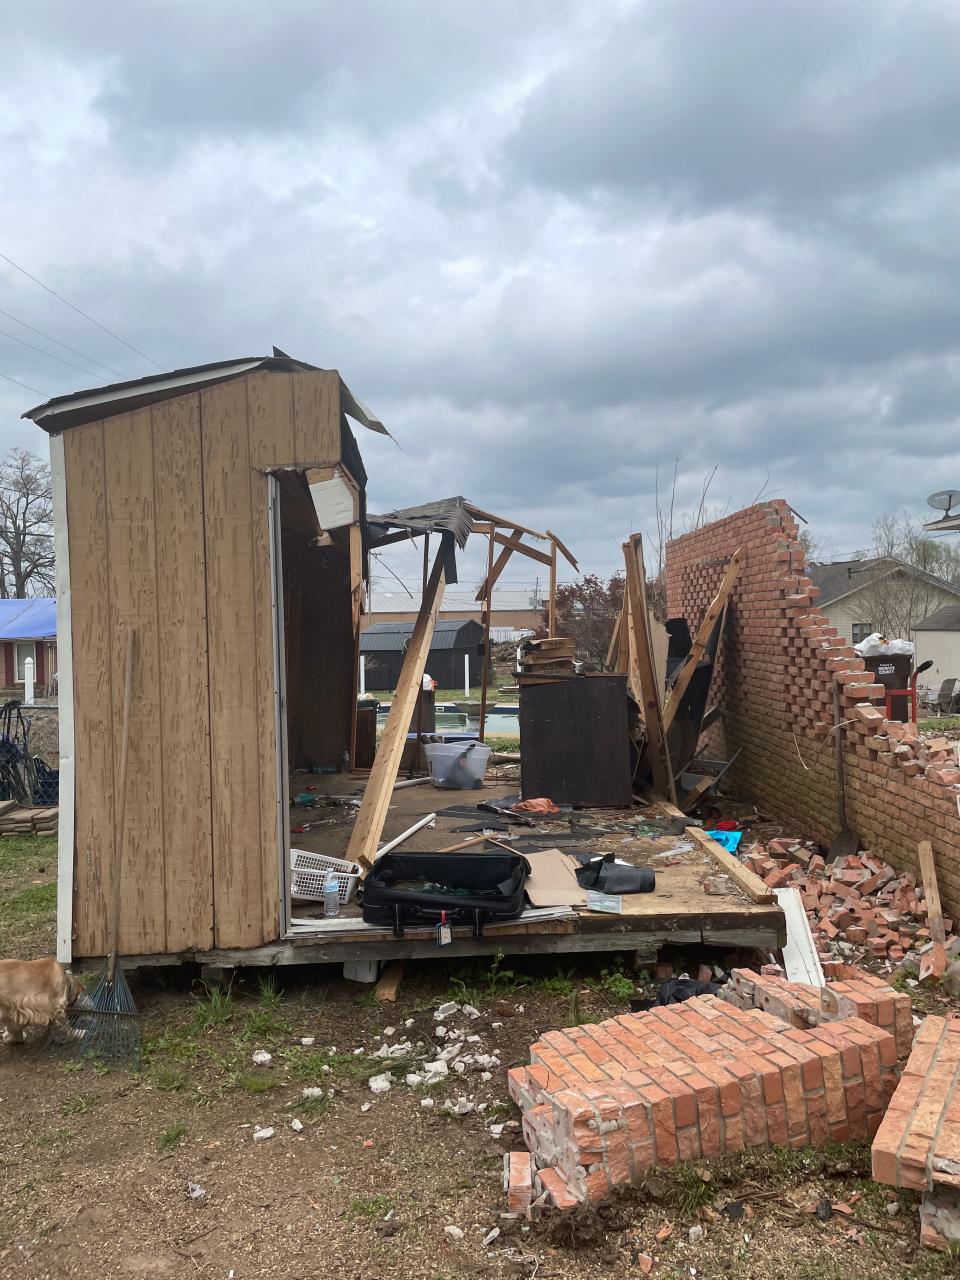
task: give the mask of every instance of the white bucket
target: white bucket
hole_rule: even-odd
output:
[[[425,744],[424,749],[433,785],[444,789],[477,789],[482,783],[491,749],[479,743],[461,743],[435,743]]]

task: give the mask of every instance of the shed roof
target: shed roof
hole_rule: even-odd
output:
[[[272,372],[327,372],[319,367],[294,359],[275,348],[272,356],[250,357],[214,362],[170,371],[55,397],[27,411],[22,415],[49,432],[56,432],[72,426],[109,417],[180,395],[192,388],[198,388],[229,380],[256,370]],[[378,433],[390,435],[382,422],[354,397],[341,377],[341,401],[344,412],[361,424]]]
[[[29,599],[10,599],[0,600],[0,641],[43,639],[52,639],[56,637],[56,602],[54,598],[38,597]]]
[[[960,631],[960,604],[948,604],[940,607],[914,627],[914,631]]]
[[[360,648],[362,653],[402,651],[411,636],[415,623],[411,622],[381,622],[368,627],[361,635]],[[479,623],[471,619],[437,621],[431,643],[431,650],[453,649],[478,643],[482,636],[482,629]]]
[[[468,500],[459,495],[379,515],[369,515],[367,519],[374,544],[392,528],[409,530],[411,534],[438,531],[452,532],[461,549],[465,546],[469,535],[474,530],[474,522],[468,510]]]

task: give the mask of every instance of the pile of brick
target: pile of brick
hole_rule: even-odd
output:
[[[779,974],[741,969],[733,969],[730,982],[720,992],[722,998],[742,1009],[760,1008],[796,1028],[821,1025],[838,1020],[856,1018],[879,1027],[894,1036],[898,1061],[905,1062],[911,1051],[914,1033],[912,1006],[908,995],[893,989],[880,979],[853,966],[836,962],[827,962],[824,966],[827,985],[822,988],[788,980]]]
[[[797,1148],[873,1137],[896,1084],[898,1049],[894,1035],[879,1024],[879,1007],[872,1023],[856,1016],[800,1028],[756,1008],[744,1009],[713,995],[674,1005],[545,1034],[531,1049],[531,1065],[509,1071],[510,1094],[523,1112],[523,1135],[534,1164],[518,1161],[506,1178],[512,1205],[525,1196],[544,1196],[560,1209],[604,1199],[612,1189],[639,1179],[649,1168],[775,1144]]]
[[[790,886],[798,888],[820,950],[826,955],[837,949],[851,957],[863,955],[899,963],[911,948],[925,954],[930,942],[930,932],[927,922],[927,904],[913,872],[900,872],[867,852],[836,858],[830,864],[809,846],[796,840],[775,839],[744,852],[743,861],[772,888]],[[937,978],[942,975],[947,954],[960,947],[960,940],[941,954],[932,947]],[[945,930],[951,931],[953,921],[944,917]]]
[[[919,1029],[908,1062],[872,1145],[872,1169],[875,1180],[926,1193],[921,1206],[921,1242],[931,1247],[943,1249],[960,1244],[960,1017],[944,1018],[929,1015]]]

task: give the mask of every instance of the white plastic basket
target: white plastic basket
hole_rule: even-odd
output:
[[[360,865],[345,860],[296,849],[291,849],[291,898],[303,901],[323,901],[325,884],[328,874],[333,873],[337,880],[340,902],[344,905],[348,903],[354,894],[361,872]]]

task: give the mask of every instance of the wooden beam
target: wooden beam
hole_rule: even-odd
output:
[[[663,716],[665,730],[669,731],[694,672],[702,658],[713,629],[723,614],[733,586],[739,573],[743,558],[742,549],[738,548],[731,558],[718,590],[705,615],[694,639],[689,653],[670,692]]]
[[[615,623],[604,666],[609,672],[619,668],[619,660],[624,617],[624,607],[623,605]]]
[[[398,991],[403,979],[405,966],[403,960],[393,960],[386,965],[374,990],[374,997],[379,1002],[396,1002]]]
[[[349,530],[349,539],[352,615],[354,650],[350,728],[349,761],[351,771],[355,767],[358,705],[360,648],[360,622],[363,610],[363,563],[361,530],[359,524],[352,524]]]
[[[463,507],[471,517],[483,521],[488,521],[501,528],[515,528],[528,535],[543,541],[549,541],[549,535],[544,532],[537,531],[521,525],[515,521],[498,516],[483,509],[470,502],[466,502]]]
[[[548,637],[556,637],[556,608],[557,566],[557,545],[555,541],[551,545],[551,554],[548,561],[550,567],[549,584],[548,615]]]
[[[531,547],[523,543],[518,539],[498,533],[494,533],[494,539],[497,544],[509,548],[513,551],[519,552],[545,565],[551,565],[551,555]]]
[[[478,602],[484,600],[488,590],[494,586],[513,553],[511,547],[501,551],[493,565],[491,572],[481,585],[475,597]],[[520,529],[514,527],[512,537],[516,540],[520,540],[522,533]]]
[[[929,841],[921,841],[918,845],[918,857],[927,908],[927,918],[932,941],[941,944],[945,943],[945,932],[936,870],[932,846]]]
[[[574,569],[578,571],[578,563],[569,550],[559,538],[553,532],[548,529],[547,533],[552,541]]]
[[[661,693],[657,681],[649,629],[642,550],[642,540],[640,534],[634,534],[623,546],[626,569],[626,597],[629,607],[629,633],[633,644],[641,707],[645,722],[653,783],[656,790],[671,802],[676,803],[676,791],[670,760],[662,714]]]
[[[484,742],[490,659],[490,638],[492,603],[492,580],[493,570],[494,536],[492,532],[488,539],[488,550],[487,571],[485,580],[487,585],[482,615],[483,635],[480,706],[478,736],[480,742]]]
[[[371,540],[370,547],[377,548],[407,540],[411,540],[420,535],[420,531],[406,530],[399,531],[385,535],[381,538],[375,541]]]
[[[756,903],[763,904],[775,902],[775,895],[759,877],[713,839],[702,828],[690,826],[685,829],[684,834],[695,841],[743,891]],[[684,816],[677,811],[670,816]]]
[[[435,560],[403,662],[396,689],[345,856],[369,870],[375,860],[415,703],[420,690],[444,587],[443,551],[442,546]]]

